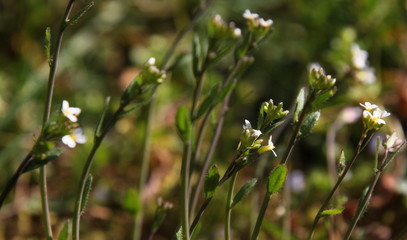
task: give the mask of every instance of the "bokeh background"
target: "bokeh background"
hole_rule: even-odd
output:
[[[327,72],[337,78],[338,92],[321,114],[321,118],[313,132],[298,143],[290,160],[289,190],[272,197],[260,239],[304,239],[311,225],[314,215],[329,190],[335,173],[331,171],[342,148],[350,158],[362,129],[359,102],[371,101],[385,107],[392,115],[386,120],[388,124],[379,132],[383,136],[396,130],[403,139],[407,123],[407,31],[406,18],[407,2],[402,0],[340,0],[336,1],[266,0],[214,0],[207,12],[199,21],[196,31],[203,33],[209,17],[216,13],[244,28],[243,11],[248,9],[274,21],[274,30],[254,54],[255,62],[237,85],[226,120],[225,128],[213,161],[224,171],[236,148],[244,119],[256,122],[260,102],[272,99],[288,108],[292,105],[299,90],[307,82],[307,68],[311,62],[319,62]],[[76,24],[68,28],[64,36],[57,74],[53,110],[58,112],[63,98],[82,109],[80,123],[90,140],[105,98],[112,96],[112,106],[117,106],[122,92],[148,58],[155,57],[160,62],[179,31],[189,23],[200,2],[196,0],[97,0],[93,8]],[[40,129],[49,68],[44,49],[44,31],[49,26],[54,34],[68,1],[32,0],[1,0],[0,5],[0,189],[4,185],[31,147]],[[96,156],[92,172],[94,184],[90,199],[81,223],[82,239],[131,239],[132,216],[123,203],[127,192],[138,184],[145,111],[141,109],[129,114],[118,122],[103,143]],[[169,239],[178,223],[179,190],[179,176],[182,147],[174,126],[174,114],[179,104],[189,104],[194,83],[191,72],[191,33],[184,38],[174,56],[169,79],[159,88],[154,114],[150,168],[148,181],[144,194],[147,203],[144,227],[145,238],[150,230],[157,196],[175,204],[154,239]],[[355,233],[355,239],[392,239],[407,226],[407,192],[406,157],[404,151],[387,170],[380,182],[368,210]],[[0,239],[43,239],[40,202],[37,173],[23,175],[14,192],[0,213]],[[58,160],[48,165],[49,195],[55,232],[71,217],[80,174],[93,141],[89,141],[85,145],[69,150]],[[265,176],[276,162],[274,156],[268,156],[239,174],[238,187],[256,175],[261,178],[255,191],[233,211],[233,233],[236,239],[247,239],[256,213],[257,197],[263,198]],[[348,180],[343,185],[336,200],[346,205],[345,213],[335,219],[337,233],[344,230],[355,210],[360,194],[372,178],[374,147],[368,147],[363,153]],[[225,191],[219,191],[204,217],[197,239],[222,239]],[[368,52],[369,67],[374,68],[375,78],[367,80],[359,75],[351,64],[351,48],[355,43]],[[231,55],[208,71],[207,80],[214,83],[225,77],[232,60]],[[287,125],[274,133],[278,154],[283,152],[291,126]],[[328,221],[324,221],[315,238],[328,239]],[[77,0],[74,12],[86,5],[89,1]],[[211,127],[217,122],[214,116]],[[284,229],[289,229],[290,237]]]

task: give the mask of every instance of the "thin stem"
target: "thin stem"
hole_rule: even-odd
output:
[[[348,240],[352,234],[353,231],[370,201],[373,191],[376,186],[379,179],[383,171],[384,165],[385,160],[386,160],[388,155],[388,151],[386,151],[383,157],[380,168],[379,166],[376,173],[375,172],[375,177],[369,187],[368,191],[363,199],[363,200],[352,219],[347,231],[343,239],[344,239]]]
[[[181,205],[181,222],[183,237],[183,239],[188,240],[190,239],[189,228],[189,202],[188,204],[189,198],[189,167],[190,161],[189,161],[191,153],[191,139],[190,137],[189,143],[185,143],[184,146],[182,163],[181,172],[181,186],[182,190]]]
[[[56,70],[57,68],[60,50],[63,36],[66,25],[69,20],[69,16],[74,4],[75,0],[70,0],[68,4],[62,21],[60,25],[51,61],[48,82],[47,99],[45,105],[42,128],[44,128],[46,123],[49,119],[51,110],[52,101]],[[46,166],[41,166],[39,172],[39,182],[41,198],[42,211],[43,221],[45,229],[47,239],[53,239],[49,209],[49,206],[47,192],[46,169]]]
[[[254,229],[251,236],[251,240],[257,240],[260,230],[265,214],[268,206],[271,195],[268,193],[266,193],[261,206]]]
[[[91,151],[88,156],[88,158],[83,169],[76,198],[74,212],[72,228],[72,232],[73,240],[79,240],[80,220],[81,210],[83,206],[81,206],[83,200],[86,181],[89,175],[91,167],[93,163],[94,156],[96,153],[105,136],[114,125],[117,121],[124,111],[124,104],[120,106],[104,129],[101,132],[100,136],[95,136],[93,145]]]
[[[350,161],[345,168],[342,174],[340,175],[331,191],[321,206],[316,216],[315,216],[312,228],[308,237],[308,240],[311,240],[315,231],[316,227],[321,216],[321,214],[325,209],[329,203],[331,199],[342,182],[347,173],[353,165],[360,153],[366,145],[368,143],[364,144],[363,143],[366,138],[368,130],[364,129],[360,139],[358,143],[356,151],[354,155]],[[367,142],[371,139],[369,138]]]
[[[231,219],[232,205],[232,201],[233,193],[237,177],[237,173],[234,173],[232,177],[232,179],[230,183],[227,195],[225,210],[225,227],[224,225],[225,240],[230,240],[231,238]]]
[[[362,202],[357,210],[357,211],[353,218],[343,239],[346,240],[350,239],[350,237],[353,231],[361,217],[369,202],[371,198],[372,194],[373,191],[380,177],[382,172],[380,171],[378,171],[375,176],[375,177],[373,181],[369,187],[368,191]]]
[[[144,205],[143,191],[147,178],[149,167],[151,134],[150,135],[151,130],[152,120],[152,114],[154,105],[151,101],[150,104],[145,108],[146,114],[146,119],[145,121],[146,125],[144,131],[144,139],[142,157],[139,184],[138,188],[139,202],[141,207],[139,211],[135,214],[135,218],[133,236],[133,240],[139,240],[141,236],[142,230],[142,221],[144,213],[143,209]]]

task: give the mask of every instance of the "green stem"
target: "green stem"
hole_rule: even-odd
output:
[[[89,152],[88,158],[82,171],[81,180],[80,178],[79,188],[76,197],[74,212],[72,228],[72,236],[73,240],[79,240],[80,221],[81,209],[83,208],[81,205],[83,200],[85,187],[87,179],[89,175],[91,167],[92,166],[94,157],[98,149],[104,138],[111,128],[112,128],[119,118],[124,112],[124,106],[127,104],[122,104],[114,114],[109,122],[106,126],[102,131],[100,135],[95,134],[94,142],[90,154]]]
[[[325,210],[329,203],[331,199],[342,182],[344,178],[353,165],[360,153],[366,145],[367,143],[370,139],[369,138],[365,145],[363,143],[367,136],[368,130],[364,129],[360,139],[358,143],[356,151],[354,155],[347,165],[346,166],[343,172],[338,178],[334,186],[321,206],[319,210],[314,219],[313,225],[311,230],[307,239],[310,240],[312,239],[317,225],[319,220],[321,217],[321,213]]]
[[[141,208],[135,215],[134,229],[133,234],[133,240],[139,240],[141,236],[142,230],[142,221],[144,213],[143,208],[144,208],[143,195],[143,191],[147,178],[149,167],[151,134],[150,135],[151,130],[152,120],[152,115],[154,104],[155,103],[151,102],[146,107],[145,111],[146,113],[146,117],[145,121],[146,125],[144,131],[144,139],[141,165],[139,185],[138,186],[139,200]]]
[[[182,160],[181,173],[181,186],[182,190],[181,205],[181,222],[183,237],[183,239],[188,240],[190,239],[189,228],[189,202],[188,204],[189,198],[189,169],[191,150],[191,137],[189,141],[189,142],[184,144],[183,156]]]
[[[224,228],[225,240],[230,240],[231,236],[231,222],[232,202],[233,193],[235,185],[235,184],[237,177],[237,173],[234,173],[232,177],[232,179],[230,183],[227,195],[225,211],[225,224]]]
[[[75,0],[70,0],[67,6],[62,22],[61,22],[56,40],[55,47],[53,52],[48,81],[47,99],[45,105],[42,128],[44,128],[46,123],[49,119],[51,110],[53,91],[54,87],[56,71],[58,63],[59,56],[63,35],[67,25],[69,21],[69,16],[74,4]],[[49,209],[49,206],[47,192],[46,169],[46,166],[42,166],[39,171],[39,182],[41,198],[42,212],[44,226],[47,239],[53,239]]]
[[[258,217],[253,231],[252,233],[251,240],[257,240],[260,230],[265,214],[266,211],[268,206],[271,195],[268,193],[266,193],[262,203]]]
[[[352,234],[353,231],[361,217],[367,207],[368,203],[369,203],[374,189],[383,171],[384,165],[385,160],[386,160],[388,155],[388,151],[386,151],[381,162],[381,166],[379,167],[378,168],[376,174],[375,172],[375,177],[369,187],[368,191],[363,199],[361,204],[359,204],[359,209],[358,207],[357,211],[353,217],[346,233],[343,239],[344,239],[348,240]]]

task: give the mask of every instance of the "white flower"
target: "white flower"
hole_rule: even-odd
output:
[[[313,62],[314,63],[310,63],[308,67],[308,71],[311,72],[312,69],[316,69],[314,70],[319,71],[321,68],[323,72],[323,69],[319,63]]]
[[[248,20],[254,20],[258,18],[259,16],[259,15],[255,13],[251,13],[250,10],[246,9],[244,13],[243,12],[243,17]]]
[[[148,59],[147,64],[152,66],[155,65],[156,59],[153,57],[152,57]]]
[[[365,110],[369,111],[369,112],[375,109],[378,109],[378,106],[369,102],[365,102],[364,104],[360,103],[361,106],[365,108]]]
[[[273,21],[271,19],[265,20],[262,18],[260,18],[259,22],[261,26],[266,28],[270,27],[273,23]]]
[[[367,51],[361,49],[359,45],[355,43],[356,44],[353,44],[351,48],[352,58],[353,65],[358,69],[363,69],[367,67],[367,63],[368,53]]]
[[[381,118],[387,117],[391,114],[384,110],[382,111],[381,109],[377,108],[377,109],[373,111],[373,114],[370,112],[366,110],[363,112],[363,116],[364,118],[368,118],[375,123],[378,124],[383,125],[387,123]]]
[[[69,120],[73,122],[77,122],[77,116],[81,113],[81,109],[76,107],[69,107],[69,102],[65,100],[63,100],[62,107],[61,111]]]
[[[247,120],[245,120],[245,125],[243,125],[243,129],[246,130],[248,130],[254,134],[256,138],[260,136],[263,133],[259,130],[253,129],[250,122]]]
[[[236,27],[233,31],[233,36],[236,37],[240,37],[241,35],[241,29],[237,28]]]
[[[275,147],[272,141],[272,137],[271,135],[268,141],[268,144],[265,146],[261,146],[263,147],[259,148],[258,152],[261,154],[268,151],[272,151],[276,158],[277,156],[277,155],[275,151],[274,152]]]
[[[62,137],[62,142],[71,148],[74,148],[76,145],[76,143],[82,144],[86,143],[87,139],[85,135],[83,135],[83,130],[80,128],[78,128],[74,130],[74,132],[69,135],[66,135]]]

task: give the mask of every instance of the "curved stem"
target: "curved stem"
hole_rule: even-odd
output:
[[[256,222],[255,227],[252,233],[251,240],[257,240],[259,234],[263,219],[264,219],[265,213],[267,209],[268,205],[271,195],[268,193],[266,193],[261,206],[258,217]]]
[[[45,105],[42,128],[44,128],[46,123],[49,119],[51,110],[53,91],[54,87],[56,70],[57,68],[60,50],[63,36],[66,25],[69,20],[69,16],[73,6],[75,0],[70,0],[68,4],[62,21],[60,25],[58,34],[56,40],[55,47],[53,53],[52,60],[50,66],[50,70],[49,74],[48,83],[47,99]],[[53,239],[53,237],[50,218],[49,207],[47,192],[46,170],[46,166],[42,166],[39,171],[39,182],[41,197],[42,213],[45,230],[47,239]]]
[[[363,143],[367,136],[368,131],[365,128],[358,143],[356,151],[354,155],[347,165],[346,166],[343,172],[338,178],[334,186],[321,206],[316,216],[315,216],[313,224],[311,230],[307,239],[311,240],[315,231],[316,227],[321,216],[321,213],[325,210],[329,203],[331,199],[342,182],[344,178],[350,169],[353,165],[360,153],[366,145],[368,143],[364,144]],[[371,139],[369,138],[367,142]]]
[[[232,204],[232,200],[234,188],[237,177],[237,173],[234,173],[232,177],[232,179],[229,186],[226,202],[225,213],[225,227],[224,225],[225,240],[230,240],[231,236],[231,231],[230,233],[231,227],[231,218]]]
[[[88,156],[88,158],[82,171],[81,180],[80,178],[79,188],[76,197],[74,212],[72,228],[72,236],[73,240],[79,240],[80,220],[81,210],[84,206],[81,206],[83,200],[85,187],[87,179],[89,175],[91,167],[93,163],[94,156],[96,153],[105,136],[114,125],[117,121],[124,111],[124,105],[121,105],[112,117],[110,121],[102,131],[100,136],[95,136],[93,145],[91,151]]]

